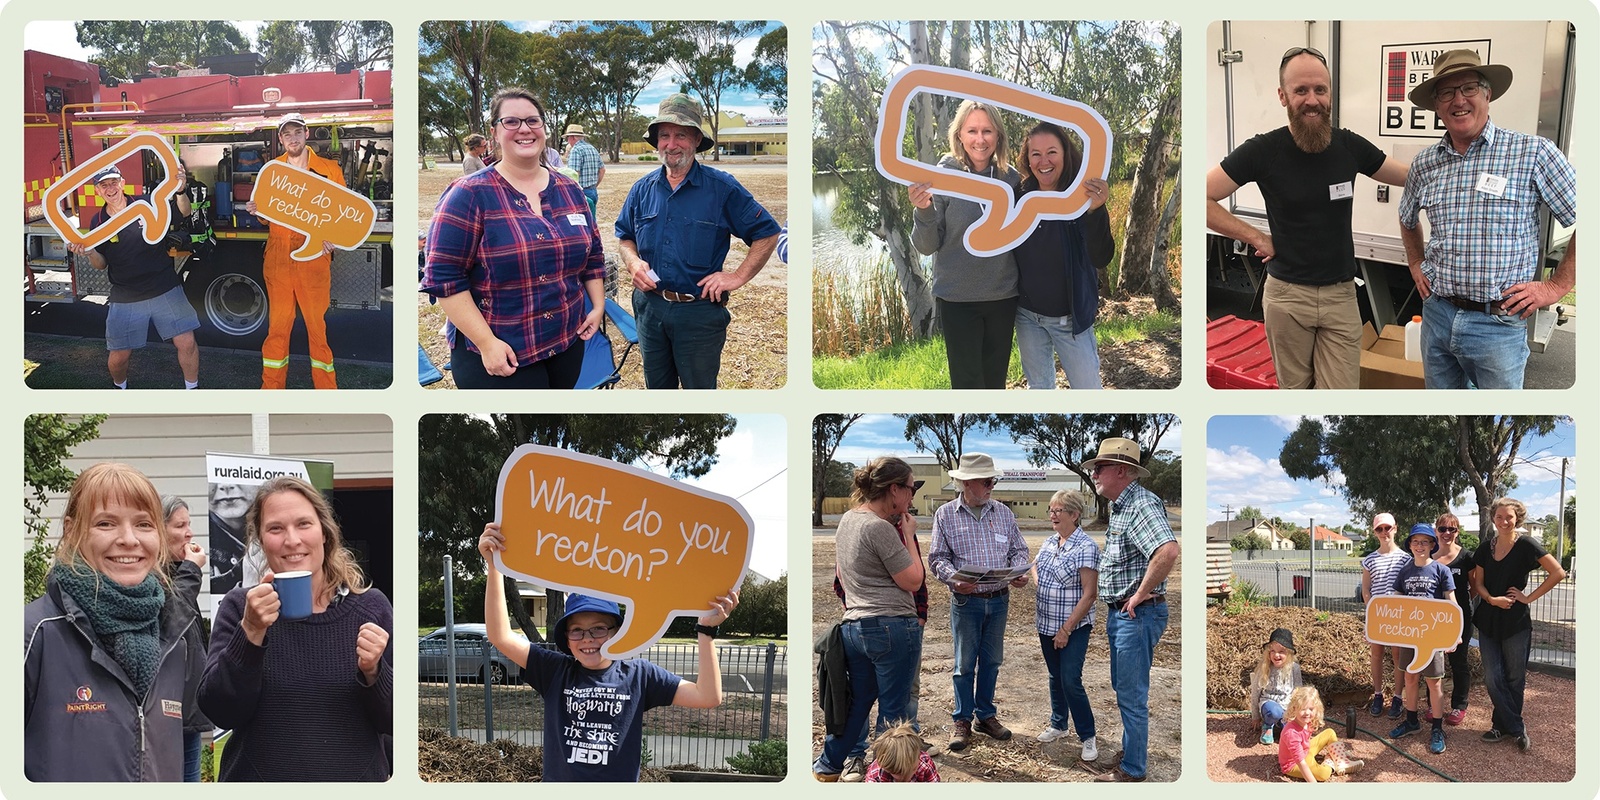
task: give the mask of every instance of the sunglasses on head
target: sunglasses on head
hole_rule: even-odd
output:
[[[1327,67],[1327,62],[1326,58],[1319,50],[1309,47],[1295,47],[1286,50],[1280,62],[1280,68],[1285,65],[1292,59],[1302,54],[1309,54],[1316,58]]]

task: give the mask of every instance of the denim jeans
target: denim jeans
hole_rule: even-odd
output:
[[[1051,704],[1050,728],[1065,731],[1070,717],[1080,741],[1095,737],[1095,721],[1087,693],[1082,681],[1082,673],[1092,625],[1082,625],[1071,632],[1066,646],[1058,649],[1054,646],[1054,636],[1039,634],[1042,652],[1049,676],[1049,692]]]
[[[1531,628],[1510,636],[1498,639],[1480,634],[1479,641],[1486,689],[1493,707],[1492,726],[1509,737],[1524,734],[1523,708],[1526,670],[1531,648]]]
[[[1154,603],[1138,608],[1132,617],[1120,609],[1107,614],[1106,628],[1110,657],[1110,678],[1115,693],[1123,727],[1121,768],[1130,776],[1142,777],[1146,774],[1148,744],[1149,688],[1154,649],[1167,627],[1168,611],[1166,603]]]
[[[646,387],[653,389],[708,389],[716,389],[721,356],[731,316],[725,305],[700,299],[686,303],[674,303],[652,293],[634,291],[632,304],[637,324]]]
[[[1274,700],[1264,700],[1259,710],[1262,729],[1275,728],[1281,723],[1285,715],[1285,707]]]
[[[1493,315],[1458,308],[1443,300],[1431,297],[1423,303],[1422,345],[1425,388],[1522,389],[1528,353],[1526,320],[1510,316]]]
[[[590,187],[582,190],[591,211],[591,215],[596,214],[598,195],[598,191],[597,187]]]
[[[904,719],[890,719],[882,713],[882,705],[880,701],[876,724],[879,731],[883,730],[901,721],[910,721],[917,732],[921,732],[919,718],[919,707],[921,660],[920,641],[916,660],[910,665],[911,676],[906,705]],[[873,726],[865,725],[857,742],[849,753],[850,757],[866,758]],[[920,622],[918,627],[926,628]]]
[[[865,737],[874,702],[878,703],[880,732],[885,723],[892,723],[909,718],[908,702],[913,670],[920,662],[923,628],[913,617],[871,617],[845,623],[841,626],[850,674],[852,699],[845,729],[839,736],[826,735],[822,752],[813,763],[813,771],[820,774],[836,774],[842,771],[845,759],[856,752],[856,744]]]
[[[201,766],[200,762],[201,750],[201,731],[183,731],[184,753],[184,782],[201,782]]]
[[[1070,388],[1075,389],[1101,389],[1100,365],[1093,325],[1076,335],[1072,334],[1073,322],[1071,316],[1059,317],[1042,316],[1019,306],[1016,313],[1016,339],[1022,366],[1029,389],[1056,389],[1055,363],[1058,353]]]
[[[1005,629],[1009,604],[1009,594],[988,598],[952,593],[950,611],[955,663],[953,674],[955,701],[952,717],[956,721],[971,721],[975,716],[980,720],[994,717],[997,713],[994,698],[1000,668],[1003,662]]]

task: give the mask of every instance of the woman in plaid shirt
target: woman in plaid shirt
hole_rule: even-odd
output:
[[[1036,627],[1049,675],[1050,723],[1037,739],[1046,744],[1066,736],[1069,716],[1082,744],[1081,759],[1092,762],[1098,758],[1094,715],[1081,677],[1094,617],[1094,603],[1098,596],[1099,548],[1079,526],[1087,500],[1082,492],[1056,491],[1049,503],[1049,517],[1057,536],[1047,537],[1036,557],[1034,569],[1037,582]]]
[[[542,105],[527,89],[511,88],[499,92],[492,101],[493,132],[501,160],[492,167],[458,180],[442,197],[432,221],[422,290],[437,297],[449,321],[445,331],[451,345],[451,368],[459,388],[573,388],[582,367],[583,342],[596,333],[604,315],[604,254],[593,216],[578,184],[544,165],[547,136]],[[584,293],[592,310],[584,312]]]

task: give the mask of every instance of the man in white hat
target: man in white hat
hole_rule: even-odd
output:
[[[144,221],[136,219],[109,240],[91,248],[68,242],[68,251],[85,257],[93,268],[106,271],[111,288],[106,317],[107,366],[114,387],[126,390],[131,351],[145,346],[152,323],[161,339],[173,342],[187,390],[197,388],[199,353],[193,331],[201,325],[183,290],[164,239],[153,246],[145,242],[142,231]],[[129,205],[122,174],[115,164],[96,172],[92,180],[103,207],[90,214],[86,213],[88,229],[97,227]],[[186,173],[180,170],[178,192],[173,196],[179,216],[188,216],[191,210]],[[138,199],[149,201],[148,193]]]
[[[1207,173],[1207,227],[1249,245],[1268,271],[1263,293],[1263,320],[1280,389],[1358,389],[1360,384],[1361,322],[1355,280],[1357,271],[1352,232],[1356,175],[1363,174],[1385,184],[1402,185],[1407,168],[1359,135],[1332,125],[1331,77],[1324,56],[1315,48],[1295,47],[1285,53],[1280,64],[1278,96],[1287,113],[1289,125],[1251,138],[1238,147]],[[1271,233],[1263,233],[1224,209],[1219,202],[1252,181],[1261,189]]]
[[[1167,626],[1168,614],[1164,583],[1179,555],[1179,545],[1170,527],[1162,500],[1136,481],[1151,474],[1141,464],[1139,445],[1127,438],[1114,437],[1102,440],[1096,457],[1084,462],[1098,493],[1112,503],[1099,579],[1099,597],[1107,601],[1106,630],[1110,654],[1110,672],[1123,727],[1121,760],[1116,767],[1097,776],[1100,782],[1142,782],[1146,777],[1149,731],[1149,690],[1154,651]]]
[[[565,132],[565,138],[568,145],[567,158],[567,165],[578,172],[578,181],[588,202],[592,214],[595,213],[598,196],[598,187],[605,177],[605,168],[601,157],[597,149],[587,141],[586,133],[580,124],[569,124]]]
[[[775,249],[781,226],[730,173],[700,165],[694,155],[712,148],[715,141],[703,132],[701,106],[681,92],[665,98],[647,129],[646,141],[656,148],[662,167],[632,185],[615,225],[621,259],[630,272],[634,289],[633,303],[647,388],[715,389],[730,315],[726,307],[729,292],[746,284],[760,272]],[[730,246],[730,236],[738,236],[749,250],[735,272],[722,271]]]
[[[1000,741],[1010,739],[1012,734],[998,719],[994,696],[1001,667],[1009,602],[1009,588],[1027,585],[1025,573],[1006,584],[976,584],[956,578],[957,571],[1028,567],[1031,556],[1010,508],[990,497],[1000,474],[989,454],[965,453],[950,474],[960,488],[960,496],[936,509],[928,562],[936,578],[951,588],[950,617],[954,649],[953,681],[955,697],[950,751],[966,749],[974,729]]]
[[[337,389],[332,349],[328,342],[325,318],[331,299],[331,254],[336,247],[330,242],[323,242],[321,255],[306,261],[294,261],[291,254],[305,243],[306,236],[262,219],[269,229],[263,260],[263,277],[268,298],[269,329],[262,346],[262,389],[286,389],[291,337],[297,306],[306,328],[313,386],[317,389]],[[345,180],[338,162],[319,156],[309,145],[309,131],[303,114],[289,111],[279,121],[278,138],[284,152],[275,159],[343,186]],[[246,212],[256,214],[257,207],[253,200],[246,204]]]
[[[1543,257],[1539,209],[1543,205],[1563,227],[1576,223],[1576,174],[1571,164],[1551,140],[1496,127],[1489,119],[1490,101],[1504,95],[1513,81],[1509,67],[1483,63],[1472,50],[1450,50],[1434,60],[1434,74],[1407,95],[1413,105],[1435,112],[1447,133],[1413,160],[1399,212],[1408,265],[1423,301],[1422,358],[1426,388],[1522,388],[1527,357],[1526,318],[1563,297],[1575,284],[1575,232],[1552,276],[1541,280]],[[1426,210],[1432,238],[1425,243],[1417,221],[1420,210]]]

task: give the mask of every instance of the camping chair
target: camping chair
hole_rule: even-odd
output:
[[[631,351],[639,343],[635,319],[614,300],[608,297],[605,301],[606,316],[626,342],[619,359],[614,357],[606,322],[602,321],[594,336],[584,343],[583,363],[575,389],[612,389],[619,382],[621,371]],[[586,315],[594,307],[585,292],[584,307]]]

